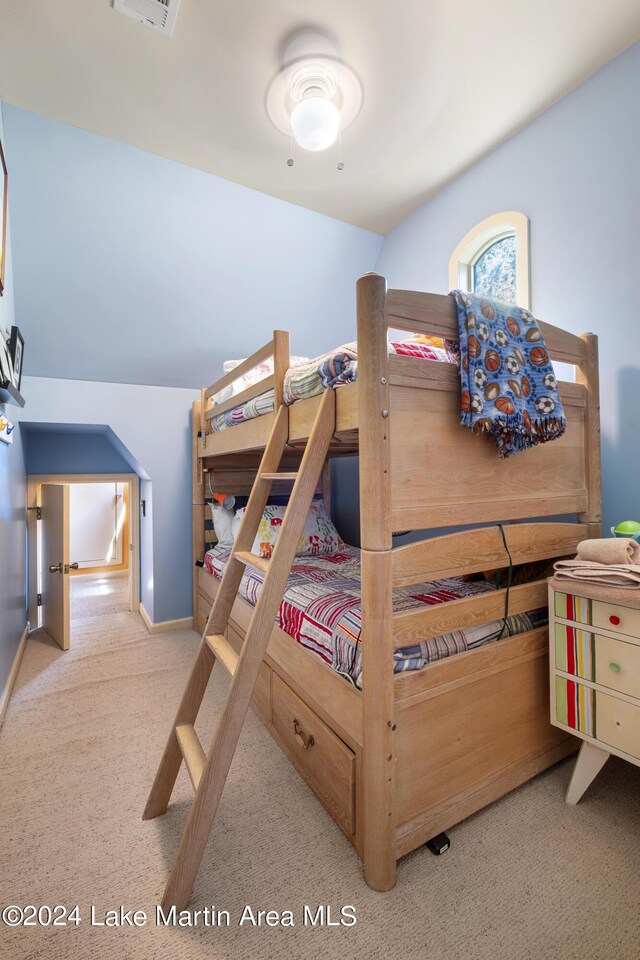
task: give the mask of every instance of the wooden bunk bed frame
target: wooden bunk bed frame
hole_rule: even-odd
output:
[[[252,701],[260,718],[355,847],[363,861],[366,883],[380,892],[395,885],[397,860],[576,750],[576,739],[549,724],[547,628],[537,629],[430,664],[423,670],[393,674],[393,650],[425,638],[503,617],[505,590],[393,615],[392,588],[508,565],[498,521],[503,528],[514,564],[572,555],[579,540],[599,535],[601,496],[597,338],[593,334],[575,335],[545,323],[540,324],[551,358],[576,366],[576,383],[560,382],[568,429],[561,439],[501,462],[493,446],[459,426],[459,376],[453,365],[388,354],[388,329],[457,339],[457,315],[452,297],[387,289],[383,277],[367,273],[357,284],[358,380],[336,390],[336,428],[330,456],[360,455],[363,690],[359,691],[275,626]],[[273,340],[228,375],[204,390],[193,410],[193,560],[200,565],[206,548],[216,539],[204,522],[207,487],[239,495],[251,490],[259,459],[282,401],[283,378],[289,363],[288,334],[276,331]],[[209,429],[211,417],[274,386],[277,411],[214,434]],[[316,396],[288,407],[290,461],[298,462],[321,398]],[[274,356],[274,375],[220,405],[212,406],[212,396],[269,356]],[[200,566],[194,579],[194,619],[201,632],[220,583]],[[546,580],[511,587],[508,612],[518,614],[547,604]],[[495,524],[393,547],[394,532],[476,524]],[[238,651],[254,608],[238,596],[226,636]],[[578,522],[523,521],[575,513]],[[330,499],[329,473],[325,470],[324,497]]]

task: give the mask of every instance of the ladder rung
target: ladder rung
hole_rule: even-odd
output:
[[[266,573],[269,568],[269,560],[258,556],[248,551],[236,551],[234,555],[241,562],[246,565],[252,566]]]
[[[261,479],[270,480],[296,481],[299,472],[295,471],[293,472],[285,472],[263,473],[259,474]]]
[[[206,638],[207,643],[214,654],[230,675],[234,675],[239,658],[238,654],[222,635],[211,635]]]
[[[206,761],[206,756],[194,727],[189,724],[176,726],[176,734],[189,776],[191,780],[194,790],[197,790]]]

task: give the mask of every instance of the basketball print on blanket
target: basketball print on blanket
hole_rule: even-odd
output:
[[[476,433],[487,435],[496,443],[501,459],[562,436],[567,425],[555,375],[539,324],[527,309],[456,290],[451,292],[456,304],[460,339],[461,423]]]

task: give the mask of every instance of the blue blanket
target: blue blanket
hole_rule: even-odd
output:
[[[552,365],[539,326],[530,312],[523,308],[456,290],[451,293],[457,305],[461,359],[460,369],[461,387],[461,424],[470,428],[473,432],[486,434],[494,440],[502,458],[562,436],[567,426]]]

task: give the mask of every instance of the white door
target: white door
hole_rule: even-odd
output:
[[[42,627],[55,642],[64,650],[69,649],[70,622],[69,531],[69,486],[65,484],[41,484],[41,561]]]

